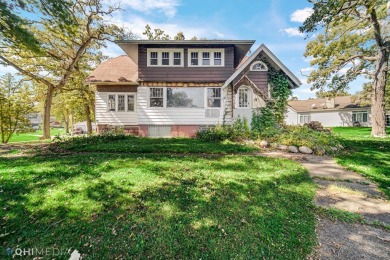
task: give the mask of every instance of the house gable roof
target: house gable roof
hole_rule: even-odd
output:
[[[335,97],[335,107],[333,108],[326,108],[326,99],[324,98],[317,99],[301,100],[289,101],[288,104],[294,111],[299,112],[319,112],[328,111],[341,110],[357,108],[367,108],[370,106],[361,106],[357,103],[356,102],[352,102],[352,100],[351,96],[341,96],[339,97]]]
[[[103,62],[87,77],[86,81],[87,83],[100,84],[114,83],[125,84],[137,84],[138,76],[138,67],[136,63],[126,55],[122,55],[108,60]]]
[[[252,55],[243,62],[238,68],[226,81],[223,86],[224,87],[228,86],[245,68],[249,66],[256,57],[262,52],[278,66],[288,77],[293,88],[295,88],[302,84],[301,83],[299,79],[277,58],[264,44],[261,44]]]

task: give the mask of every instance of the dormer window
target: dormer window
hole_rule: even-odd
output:
[[[183,67],[184,62],[183,59],[183,53],[184,53],[183,49],[171,49],[163,48],[159,49],[155,48],[157,49],[147,49],[147,66],[150,67]]]
[[[189,49],[188,52],[188,66],[191,67],[213,67],[224,66],[224,49],[214,49],[210,48],[208,49]]]
[[[251,66],[250,70],[253,71],[268,71],[268,68],[266,64],[261,61],[256,61],[258,62],[254,62]]]

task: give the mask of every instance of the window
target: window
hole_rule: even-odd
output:
[[[108,95],[108,110],[111,111],[116,111],[116,96],[114,95]]]
[[[169,67],[182,67],[183,65],[183,49],[171,49],[163,48],[159,49],[155,48],[152,49],[148,48],[147,51],[147,66]]]
[[[128,112],[132,112],[135,111],[135,99],[134,95],[128,95],[127,98],[127,110]]]
[[[202,55],[203,56],[202,61],[202,65],[210,65],[210,53],[208,52],[203,52]]]
[[[352,120],[353,122],[366,123],[368,120],[368,112],[366,111],[353,111],[352,114]]]
[[[150,65],[158,65],[158,52],[151,52],[150,55]]]
[[[221,106],[221,88],[207,88],[207,106],[213,108],[220,108]]]
[[[309,123],[310,121],[310,115],[300,115],[300,124],[302,124]]]
[[[238,107],[241,108],[248,108],[249,106],[249,90],[246,88],[240,88],[238,92]]]
[[[220,52],[214,52],[214,64],[215,66],[219,66],[222,65],[222,53]]]
[[[109,94],[108,97],[108,111],[117,112],[134,112],[135,110],[135,94],[130,94],[130,95],[123,93],[119,94]]]
[[[179,88],[167,88],[167,107],[184,108],[203,108],[204,106],[204,89],[200,88],[183,88],[177,87]]]
[[[116,111],[121,112],[125,111],[125,95],[118,95],[118,110]]]
[[[198,53],[196,52],[191,52],[191,65],[195,66],[198,65]]]
[[[204,66],[208,67],[211,66],[223,66],[224,62],[224,49],[214,49],[210,48],[208,49],[189,49],[188,56],[188,66],[191,67],[199,67]]]
[[[181,52],[174,52],[174,56],[173,65],[181,65]]]
[[[169,65],[169,52],[162,52],[162,65],[166,65],[165,66]]]
[[[268,71],[268,68],[266,64],[261,61],[256,61],[258,62],[254,62],[251,66],[251,69],[249,70],[254,71]]]
[[[163,88],[150,88],[150,107],[164,107],[164,93]]]
[[[390,115],[386,115],[386,126],[390,126]]]

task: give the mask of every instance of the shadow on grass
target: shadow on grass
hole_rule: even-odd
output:
[[[1,220],[1,234],[11,233],[1,238],[3,248],[43,248],[47,247],[76,248],[89,259],[138,258],[277,258],[281,256],[292,259],[302,258],[310,252],[315,242],[313,203],[314,187],[304,170],[293,162],[255,157],[226,157],[216,158],[156,156],[145,157],[90,154],[89,155],[45,158],[40,157],[12,159],[0,158],[0,171],[2,175]],[[1,250],[0,256],[5,258],[5,250]],[[68,255],[57,258],[69,259]]]
[[[343,143],[346,148],[346,152],[336,155],[337,161],[343,166],[349,169],[360,173],[376,182],[381,190],[385,193],[388,199],[390,199],[390,139],[381,139],[367,138],[366,140],[358,138],[352,139],[344,139]]]

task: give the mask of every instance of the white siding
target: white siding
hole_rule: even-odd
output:
[[[294,111],[294,110],[289,107],[288,106],[287,111],[285,117],[285,123],[288,125],[295,125],[299,124],[299,120],[298,113]]]
[[[96,92],[95,97],[95,113],[96,123],[99,124],[121,125],[138,125],[137,115],[137,111],[133,112],[116,112],[108,111],[108,94],[135,94],[136,96],[135,100],[137,103],[137,97],[136,93],[132,93],[128,92],[127,93],[105,92]]]
[[[223,120],[224,112],[222,108],[216,110],[219,110],[219,117],[206,117],[206,108],[161,108],[148,107],[148,98],[149,100],[148,91],[148,87],[138,87],[137,98],[138,124],[143,125],[209,125],[222,124]],[[224,102],[228,93],[226,88],[221,92],[222,98],[222,102],[221,107],[224,107]]]
[[[322,125],[326,127],[345,126],[353,126],[352,118],[352,110],[328,111],[320,111],[305,113],[297,113],[290,108],[288,108],[285,119],[286,125],[295,125],[300,124],[299,119],[300,114],[305,115],[310,115],[310,121],[319,121]],[[368,112],[368,123],[361,123],[361,126],[371,126],[371,114],[369,109]],[[354,109],[353,111],[366,111],[368,110],[362,109]]]

